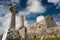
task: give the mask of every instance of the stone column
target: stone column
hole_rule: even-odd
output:
[[[11,12],[12,13],[11,20],[10,28],[15,28],[15,16],[18,12],[18,8],[17,10],[16,5],[14,2],[13,4],[9,9]]]
[[[9,9],[11,12],[12,13],[11,20],[10,28],[8,30],[6,40],[20,40],[20,38],[18,30],[15,29],[15,15],[16,15],[18,11],[16,5],[14,3]]]
[[[20,33],[20,37],[21,35],[24,39],[25,40],[27,40],[28,36],[27,35],[27,29],[24,25],[24,18],[23,14],[20,14],[20,29],[19,27]],[[23,35],[22,33],[23,31]],[[22,31],[22,32],[21,33],[21,31]],[[23,36],[24,36],[25,37],[23,37]]]
[[[24,17],[22,13],[20,16],[20,27],[24,27]]]
[[[15,14],[12,13],[11,20],[10,28],[15,28]]]

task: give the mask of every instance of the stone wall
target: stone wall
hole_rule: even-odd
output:
[[[46,37],[60,37],[59,35],[60,35],[60,33],[57,33],[60,32],[59,30],[60,30],[59,28],[60,28],[60,27],[58,27],[52,17],[50,16],[45,17],[45,19],[39,22],[36,22],[34,24],[30,25],[27,27],[27,36],[28,36],[28,39],[30,37],[34,38],[34,37],[37,37],[40,38],[42,35],[46,35]],[[20,35],[21,35],[21,37],[23,37],[24,38],[24,35],[25,33],[24,32],[25,31],[24,28],[20,29]],[[58,34],[59,34],[59,35]]]

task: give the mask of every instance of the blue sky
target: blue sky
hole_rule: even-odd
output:
[[[20,25],[19,22],[20,18],[19,17],[21,13],[23,13],[25,17],[24,16],[25,20],[25,25],[27,25],[28,23],[28,25],[33,23],[36,22],[36,18],[39,16],[43,15],[44,16],[51,15],[54,19],[57,24],[60,25],[60,0],[0,0],[0,30],[3,31],[9,26],[11,18],[11,14],[8,8],[10,7],[8,6],[11,6],[13,2],[15,2],[19,11],[16,16],[16,26],[18,29]]]

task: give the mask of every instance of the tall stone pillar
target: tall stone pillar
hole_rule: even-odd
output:
[[[15,16],[18,12],[18,10],[15,3],[13,3],[13,4],[9,9],[11,12],[12,13],[11,20],[10,28],[15,28]]]
[[[20,40],[19,31],[18,32],[15,28],[15,16],[18,12],[18,10],[15,3],[8,9],[11,11],[12,14],[11,19],[10,29],[9,27],[7,35],[6,40]]]
[[[20,14],[20,26],[19,31],[21,38],[24,38],[24,40],[27,40],[27,29],[24,25],[24,15],[22,14]]]
[[[20,16],[20,27],[24,27],[24,17],[22,13]]]
[[[11,20],[10,28],[15,28],[15,14],[12,13]]]

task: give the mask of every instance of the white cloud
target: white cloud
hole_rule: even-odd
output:
[[[9,11],[8,8],[7,9],[4,5],[0,5],[0,15],[5,14]]]
[[[56,23],[56,24],[60,26],[60,13],[57,13],[57,15],[55,14],[56,15],[52,15]]]
[[[23,14],[25,16],[30,14],[30,11],[29,11],[25,9],[26,10],[20,11],[19,11],[18,15]]]
[[[18,16],[16,16],[16,28],[17,30],[20,26],[20,17]]]
[[[7,27],[5,28],[9,27],[11,18],[11,13],[7,13],[9,14],[6,14],[3,20],[6,20],[2,22],[4,27]]]
[[[60,0],[59,3],[57,7],[55,8],[60,8]]]
[[[52,3],[57,4],[60,0],[48,0],[48,2]]]
[[[39,0],[28,0],[27,6],[28,5],[26,8],[27,11],[30,12],[37,13],[41,13],[45,12],[46,9],[45,8],[41,3]]]
[[[12,4],[14,2],[19,3],[21,1],[17,0],[11,0]]]
[[[11,14],[8,9],[8,7],[7,9],[4,5],[0,5],[0,23],[3,25],[0,25],[0,31],[1,29],[0,33],[3,33],[4,30],[8,28],[7,27],[9,26],[10,17],[12,16],[10,16]],[[8,14],[8,12],[9,12],[9,13]],[[6,16],[3,16],[4,15]]]
[[[0,34],[2,34],[9,26],[10,25],[11,13],[6,14],[4,17],[0,17],[0,18],[2,25],[1,27],[0,25]]]
[[[42,16],[38,16],[36,19],[37,22],[39,22],[43,20],[44,20],[44,16],[40,15]]]
[[[60,22],[56,22],[57,25],[60,26]]]
[[[27,27],[30,25],[26,19],[24,22],[24,26]]]

